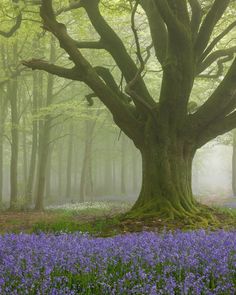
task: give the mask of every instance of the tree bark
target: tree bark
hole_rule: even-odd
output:
[[[138,199],[131,211],[136,215],[151,214],[173,219],[173,218],[180,217],[189,216],[196,211],[195,202],[193,198],[191,186],[191,180],[192,162],[195,152],[194,148],[185,143],[183,139],[174,139],[168,143],[155,141],[154,137],[150,141],[150,130],[147,134],[149,139],[140,149],[142,158],[142,185],[140,194]]]

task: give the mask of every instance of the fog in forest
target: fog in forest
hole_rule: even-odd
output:
[[[90,118],[83,114],[70,122],[65,121],[63,126],[59,125],[53,133],[49,154],[45,179],[45,205],[54,205],[58,204],[97,201],[129,201],[134,202],[138,196],[141,185],[141,159],[139,152],[131,141],[112,124],[112,120],[106,112],[102,110],[105,114],[100,114],[101,118]],[[197,199],[213,203],[233,195],[232,188],[232,159],[233,149],[231,145],[222,144],[220,140],[214,140],[196,153],[193,165],[193,192]],[[31,138],[25,130],[20,130],[19,156],[18,163],[18,202],[24,203],[28,173],[30,162]],[[10,145],[6,140],[4,145],[3,176],[3,202],[9,202],[10,198]],[[85,102],[83,106],[86,114],[88,106]],[[32,195],[36,194],[33,190]]]
[[[111,112],[109,103],[102,101],[98,94],[77,78],[64,75],[61,70],[66,71],[73,66],[72,59],[62,47],[60,40],[48,32],[42,30],[38,4],[29,2],[30,10],[25,12],[28,17],[12,37],[3,39],[0,45],[1,49],[0,62],[2,70],[0,74],[0,202],[13,209],[16,203],[21,207],[31,207],[40,210],[49,205],[106,200],[128,201],[135,202],[140,191],[142,179],[142,166],[140,153],[131,140],[126,136],[122,126],[114,122],[113,117],[117,106]],[[204,145],[207,141],[199,144],[199,149],[194,158],[192,175],[193,193],[202,202],[209,201],[213,203],[236,194],[236,133],[232,131]],[[98,70],[104,85],[108,84],[111,89],[120,95],[123,109],[123,99],[127,106],[127,110],[134,113],[134,117],[141,122],[143,114],[137,112],[135,98],[133,102],[127,92],[127,80],[111,54],[105,50],[100,51],[85,47],[86,41],[99,40],[99,34],[92,25],[85,11],[79,9],[71,14],[63,14],[62,20],[66,25],[70,36],[81,41],[81,53],[92,66]],[[113,15],[114,11],[107,6],[103,6],[102,11],[111,27],[118,32],[120,38],[130,55],[130,60],[135,60],[134,73],[138,73],[137,45],[147,59],[142,75],[143,81],[153,99],[153,105],[158,106],[162,79],[162,68],[156,60],[154,49],[149,47],[151,37],[146,15],[142,9],[138,10],[135,19],[139,40],[136,44],[130,24],[129,7],[121,13]],[[204,67],[201,71],[204,75],[196,78],[186,109],[187,115],[195,114],[222,81],[224,72],[212,79]],[[45,63],[55,66],[60,71],[55,74],[53,70],[44,70]],[[77,21],[84,24],[78,37],[77,34]],[[54,5],[60,15],[63,11],[58,5],[60,1]],[[224,73],[229,67],[229,63],[225,62]],[[211,65],[209,73],[213,71],[215,64]],[[225,36],[224,43],[229,42]],[[39,62],[41,66],[36,70]]]

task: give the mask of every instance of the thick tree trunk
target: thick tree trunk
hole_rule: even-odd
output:
[[[143,170],[142,175],[142,188],[138,199],[131,211],[136,215],[156,215],[173,219],[177,217],[190,216],[195,212],[195,204],[192,193],[191,186],[191,174],[192,162],[195,151],[186,145],[182,140],[174,140],[176,141],[166,144],[153,141],[148,142],[140,149],[141,153]]]

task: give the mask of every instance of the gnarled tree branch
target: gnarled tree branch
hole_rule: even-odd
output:
[[[164,65],[167,54],[168,37],[168,33],[166,27],[166,26],[158,10],[153,1],[154,0],[141,0],[141,4],[147,16],[154,47],[156,56],[160,64]]]
[[[135,76],[138,70],[138,69],[134,62],[128,53],[122,41],[112,28],[109,25],[105,20],[101,14],[99,8],[99,0],[90,1],[84,2],[84,7],[91,22],[97,32],[100,36],[105,49],[109,52],[115,61],[117,65],[121,71],[127,83],[129,83]],[[141,76],[140,75],[138,83],[135,85],[135,89],[147,102],[152,103],[154,102]]]
[[[78,69],[74,67],[74,68],[69,69],[59,66],[49,63],[43,60],[35,59],[31,59],[33,60],[26,61],[22,61],[22,64],[27,67],[32,69],[33,70],[42,70],[51,74],[71,80],[82,81],[82,78]]]
[[[90,87],[97,96],[112,113],[118,126],[122,128],[127,135],[137,141],[140,140],[140,133],[141,128],[140,124],[135,117],[129,107],[123,102],[121,97],[110,88],[103,81],[98,75],[96,71],[87,60],[86,60],[78,49],[76,43],[68,34],[64,24],[57,22],[52,5],[52,0],[42,0],[42,6],[41,4],[40,14],[43,20],[43,24],[44,28],[52,33],[58,40],[61,46],[68,54],[73,63],[75,64],[74,71],[79,74],[80,78],[86,85]],[[44,64],[41,60],[37,65],[37,68],[50,71],[60,70],[63,71],[62,69],[55,68],[55,65]],[[30,62],[24,62],[24,65],[32,68],[36,68],[36,63],[32,61]]]
[[[236,90],[235,86],[236,80],[236,58],[230,68],[228,72],[223,80],[210,97],[198,110],[198,111],[189,117],[190,119],[188,123],[192,131],[192,135],[200,134],[210,125],[217,124],[223,120],[225,116],[232,112],[236,105]]]
[[[211,65],[216,61],[222,57],[229,56],[231,56],[233,59],[233,54],[236,53],[236,46],[235,46],[226,49],[218,50],[210,54],[203,62],[198,65],[198,68],[196,74],[198,75],[208,68]]]
[[[218,43],[220,41],[236,26],[236,21],[235,21],[229,25],[226,29],[213,40],[206,49],[201,56],[200,60],[203,61],[211,52]]]

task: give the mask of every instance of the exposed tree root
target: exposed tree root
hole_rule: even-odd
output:
[[[179,222],[185,225],[193,226],[198,225],[198,227],[206,227],[218,224],[218,220],[214,215],[211,208],[195,202],[191,204],[186,202],[184,206],[179,202],[172,204],[167,201],[159,203],[157,202],[148,202],[145,204],[136,203],[132,209],[125,215],[125,218],[139,219],[152,218],[157,218],[167,223],[171,223],[175,221]]]

